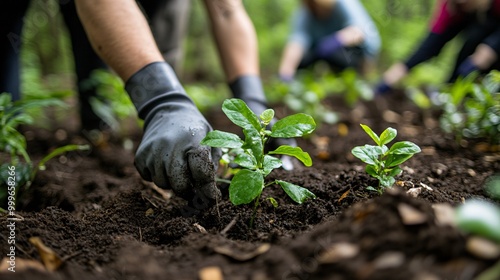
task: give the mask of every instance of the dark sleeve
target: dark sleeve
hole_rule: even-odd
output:
[[[425,40],[421,44],[411,57],[405,62],[406,66],[410,69],[420,63],[428,60],[438,55],[446,43],[448,42],[464,29],[466,22],[463,15],[459,14],[452,14],[449,9],[446,1],[441,1],[438,5],[434,19],[431,25],[431,29]]]
[[[496,30],[485,39],[483,43],[489,46],[490,47],[500,56],[500,25]]]
[[[417,65],[434,57],[438,55],[446,43],[458,34],[461,30],[453,30],[453,32],[451,31],[441,34],[430,32],[425,39],[420,45],[416,51],[410,57],[404,64],[410,69]]]

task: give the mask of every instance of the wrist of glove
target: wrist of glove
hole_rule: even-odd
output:
[[[178,80],[172,68],[166,62],[156,62],[147,65],[132,76],[126,83],[125,87],[137,109],[139,117],[145,120],[143,138],[136,153],[135,166],[145,180],[152,181],[160,187],[173,189],[176,194],[187,199],[195,197],[212,200],[221,195],[215,184],[215,174],[220,156],[220,150],[206,146],[200,146],[200,142],[212,128],[187,95]]]
[[[385,95],[392,91],[394,89],[384,81],[382,81],[376,86],[375,90],[375,94],[378,95]]]
[[[328,57],[338,50],[344,46],[336,34],[332,34],[332,35],[326,37],[321,40],[318,45],[316,49],[317,55],[322,58]]]
[[[233,97],[238,98],[243,100],[254,113],[258,116],[268,108],[267,102],[262,85],[261,80],[258,76],[246,75],[238,78],[229,84],[230,89],[233,95]],[[267,149],[273,150],[282,145],[287,145],[295,147],[297,146],[296,140],[292,138],[274,138],[268,142]],[[293,167],[286,164],[289,160],[281,158],[284,164],[283,167],[288,170],[292,169]],[[268,129],[270,129],[273,124],[277,122],[277,118],[274,118],[269,125]]]
[[[468,58],[462,62],[457,70],[459,76],[465,77],[472,73],[473,72],[478,70],[478,67],[473,63],[471,58]]]
[[[280,81],[286,84],[289,84],[293,82],[294,81],[294,77],[291,75],[289,75],[279,74],[278,77]]]

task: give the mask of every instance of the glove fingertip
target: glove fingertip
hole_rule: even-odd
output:
[[[134,166],[135,164],[136,169],[144,180],[151,182],[153,181],[151,173],[148,168],[143,168],[136,162],[138,161],[134,161]]]
[[[221,192],[214,182],[212,183],[211,183],[199,186],[199,188],[198,188],[203,194],[206,197],[213,201],[216,200],[217,200],[222,196]]]

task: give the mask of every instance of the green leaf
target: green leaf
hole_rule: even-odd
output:
[[[456,209],[457,226],[462,230],[466,232],[482,236],[500,243],[500,208],[494,204],[480,200],[470,200]]]
[[[274,117],[275,113],[273,109],[266,109],[265,111],[261,113],[260,117],[261,119],[266,125],[269,124]]]
[[[365,190],[376,192],[378,192],[377,189],[373,188],[375,187],[369,186],[365,188],[367,189]]]
[[[264,146],[260,135],[259,132],[253,129],[245,129],[243,130],[245,137],[245,141],[243,146],[241,147],[243,148],[251,151],[256,160],[258,165],[263,163],[262,162],[264,154]]]
[[[311,134],[314,130],[316,128],[316,124],[313,118],[307,114],[299,113],[284,118],[276,122],[273,126],[271,130],[271,137],[278,138],[285,138],[300,137]]]
[[[11,112],[11,113],[15,113],[27,110],[33,108],[41,108],[51,106],[56,106],[64,108],[68,106],[67,104],[62,101],[58,99],[53,98],[50,98],[46,99],[37,99],[25,100],[21,100],[14,102],[14,108]]]
[[[394,167],[396,168],[386,170],[387,173],[388,171],[388,176],[390,176],[394,177],[400,174],[401,174],[402,170],[402,169],[398,167]]]
[[[380,141],[379,146],[384,145],[390,142],[397,136],[397,132],[396,129],[390,127],[385,130],[384,130],[380,136]]]
[[[265,155],[264,158],[263,164],[263,168],[264,176],[266,176],[274,169],[278,168],[282,166],[282,161],[274,157],[267,155]]]
[[[486,180],[484,188],[488,196],[499,201],[500,201],[500,174],[498,174],[490,177]]]
[[[3,93],[0,94],[0,111],[5,111],[7,107],[11,104],[11,95],[8,93],[3,92]]]
[[[257,162],[255,158],[253,156],[243,152],[244,153],[237,154],[235,158],[234,157],[234,162],[242,167],[250,169],[256,169],[257,167]]]
[[[12,117],[7,121],[6,126],[9,126],[15,128],[19,125],[22,124],[32,124],[33,122],[33,118],[30,116],[24,113],[20,113]]]
[[[91,105],[92,109],[96,115],[100,117],[112,130],[117,131],[118,131],[120,126],[120,122],[116,117],[116,116],[113,111],[113,107],[105,101],[101,101],[98,97],[92,97],[88,100]]]
[[[259,132],[262,128],[260,122],[255,113],[251,111],[244,101],[240,99],[232,98],[234,99],[226,99],[223,103],[222,110],[231,121],[238,126],[244,129],[254,129]]]
[[[275,150],[274,151],[270,151],[269,154],[277,154],[293,156],[294,157],[301,161],[304,165],[308,167],[312,166],[312,160],[310,156],[307,152],[305,152],[299,147],[294,147],[286,145],[282,145]]]
[[[238,148],[242,147],[243,143],[243,142],[238,135],[231,133],[215,130],[213,131],[209,132],[206,136],[200,143],[200,144],[205,145],[212,146],[210,147],[229,148]]]
[[[368,165],[365,167],[365,171],[370,175],[374,177],[378,176],[378,172],[376,166],[374,165]]]
[[[81,151],[90,149],[90,145],[68,145],[57,148],[40,160],[37,167],[39,169],[43,168],[46,162],[55,157],[62,154],[67,152],[79,150]],[[31,177],[34,178],[34,176]]]
[[[380,139],[378,135],[374,132],[373,131],[369,126],[362,124],[360,124],[360,125],[365,132],[373,139],[376,144],[380,146]]]
[[[382,148],[377,146],[367,145],[363,145],[365,146],[358,146],[352,149],[351,153],[356,157],[363,161],[364,162],[371,165],[377,165],[379,162],[378,158],[383,152]]]
[[[385,160],[385,167],[388,168],[392,167],[397,166],[406,161],[414,155],[412,154],[389,154]]]
[[[395,182],[395,178],[388,176],[382,176],[378,178],[381,185],[382,186],[386,188],[392,187]]]
[[[244,169],[243,169],[236,173],[231,181],[229,188],[229,194],[231,202],[235,205],[247,204],[251,202],[262,192],[264,185],[264,180],[262,174],[258,172]]]
[[[279,180],[277,180],[277,183],[280,184],[283,189],[288,195],[293,200],[298,203],[301,204],[306,200],[310,198],[314,199],[317,197],[314,194],[305,188],[293,184],[285,181]]]
[[[272,197],[269,197],[267,198],[273,206],[275,208],[279,207],[278,206],[278,202]]]
[[[413,154],[421,152],[421,150],[419,146],[411,142],[407,141],[401,141],[403,142],[398,142],[392,145],[388,153],[391,154]]]

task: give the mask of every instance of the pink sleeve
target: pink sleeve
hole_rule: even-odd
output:
[[[449,28],[458,23],[462,20],[462,15],[457,13],[452,13],[449,8],[446,1],[441,1],[437,4],[439,5],[435,15],[434,20],[431,26],[431,33],[442,34]],[[500,1],[495,1],[498,2]]]
[[[493,13],[496,17],[500,17],[500,0],[494,0],[493,7]]]

